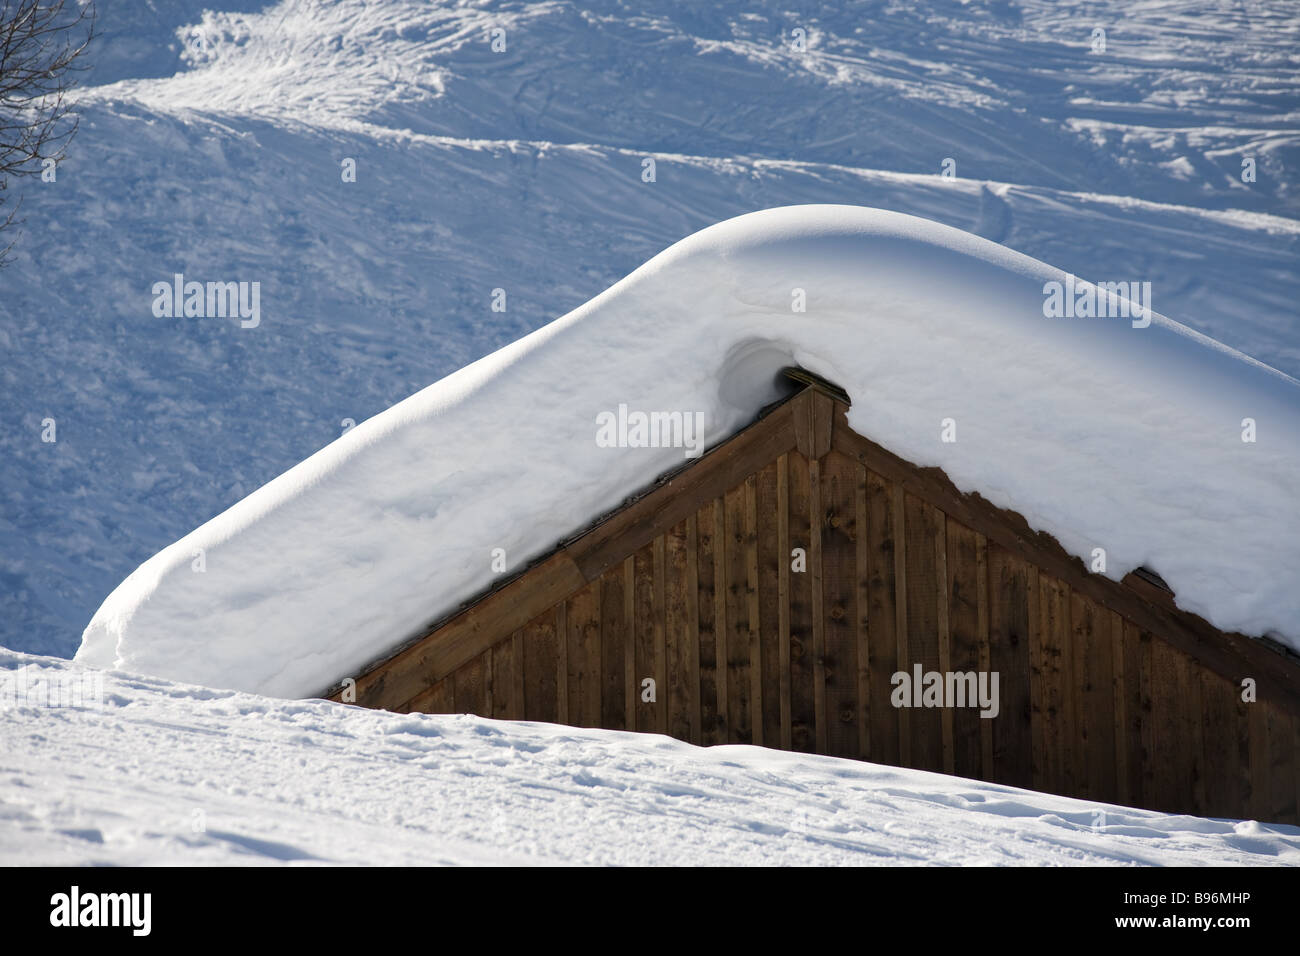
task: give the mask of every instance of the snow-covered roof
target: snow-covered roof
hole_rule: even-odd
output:
[[[1157,314],[1110,318],[1046,315],[1065,298],[1095,301],[1094,288],[1032,258],[935,222],[875,209],[824,205],[765,210],[712,226],[672,246],[590,302],[369,420],[146,562],[111,594],[86,628],[78,660],[283,697],[313,694],[376,658],[493,582],[502,564],[514,571],[684,459],[683,447],[605,447],[596,423],[620,411],[702,413],[706,445],[728,437],[777,395],[776,371],[799,365],[844,387],[851,397],[850,426],[919,466],[940,466],[958,487],[1015,510],[1090,564],[1101,547],[1112,579],[1144,564],[1168,581],[1181,605],[1225,629],[1273,635],[1300,649],[1300,508],[1300,383]],[[1094,277],[1128,283],[1152,276]],[[1144,304],[1161,301],[1158,281]],[[1108,308],[1130,304],[1102,294]]]

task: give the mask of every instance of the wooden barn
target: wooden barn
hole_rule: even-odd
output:
[[[1300,784],[1300,662],[1276,643],[1219,630],[1179,608],[1159,577],[1142,571],[1118,583],[1089,570],[1019,515],[957,490],[939,469],[915,467],[849,428],[846,394],[797,372],[801,385],[789,398],[766,409],[753,424],[556,548],[554,552],[331,692],[333,699],[402,712],[458,713],[667,734],[696,744],[752,744],[943,772],[1104,802],[1179,812],[1296,824]],[[995,709],[961,699],[962,675],[998,675]],[[905,684],[934,673],[947,693],[926,699]]]

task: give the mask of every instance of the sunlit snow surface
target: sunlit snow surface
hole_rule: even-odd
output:
[[[0,864],[288,864],[971,865],[1263,865],[1300,863],[1300,828],[1213,820],[1096,804],[943,775],[741,746],[698,748],[665,737],[458,716],[398,715],[315,701],[284,701],[123,674],[102,675],[103,704],[50,708],[45,687],[95,677],[75,664],[0,650],[0,691],[22,671],[24,698],[0,710]]]
[[[1044,284],[1068,279],[1059,271],[979,237],[915,217],[850,206],[818,205],[768,210],[727,221],[681,241],[581,308],[379,414],[147,561],[110,595],[85,631],[79,661],[278,696],[312,696],[365,666],[494,581],[493,555],[516,570],[685,459],[684,448],[602,448],[595,422],[621,407],[701,416],[709,444],[730,436],[776,396],[780,368],[801,365],[841,385],[851,397],[850,426],[912,462],[942,467],[959,488],[1016,510],[1085,560],[1101,548],[1112,579],[1144,564],[1164,576],[1183,604],[1225,629],[1276,634],[1300,648],[1300,596],[1292,575],[1300,563],[1300,514],[1294,494],[1300,467],[1300,383],[1154,314],[1145,319],[1044,317]],[[1241,422],[1249,416],[1264,433],[1253,443],[1242,442]],[[956,424],[956,442],[943,441],[944,421]]]
[[[254,0],[99,0],[104,37],[82,106],[82,129],[55,182],[24,187],[25,228],[0,288],[0,644],[68,656],[102,598],[145,559],[340,435],[343,419],[362,421],[430,383],[580,305],[666,247],[705,226],[754,209],[808,202],[854,203],[913,213],[973,232],[1092,280],[1150,279],[1156,310],[1293,375],[1300,371],[1297,198],[1288,171],[1298,167],[1297,8],[1289,3],[799,4],[437,4],[416,0],[259,3]],[[250,331],[220,320],[155,320],[149,289],[179,271],[196,279],[261,281],[263,325]],[[789,51],[793,28],[807,30],[809,53]],[[508,289],[509,312],[489,311],[495,287]],[[506,29],[506,53],[490,52],[491,27]],[[58,421],[58,443],[39,441],[45,417]],[[340,161],[357,159],[357,183],[341,182]],[[641,182],[643,157],[657,158],[657,182]],[[1242,159],[1257,160],[1257,182],[1240,181]],[[1107,29],[1106,53],[1091,52],[1095,26]],[[957,180],[938,178],[944,159],[955,159]]]

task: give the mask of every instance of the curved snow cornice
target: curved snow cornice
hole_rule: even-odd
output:
[[[843,386],[852,396],[851,427],[918,465],[941,466],[958,487],[1017,511],[1091,565],[1095,548],[1104,548],[1112,579],[1144,564],[1165,577],[1181,605],[1225,629],[1274,634],[1300,648],[1300,508],[1300,383],[1156,314],[1144,329],[1127,318],[1047,318],[1044,284],[1069,281],[1063,272],[983,239],[925,220],[880,210],[826,205],[774,209],[732,219],[682,240],[577,310],[423,390],[360,426],[144,563],[110,595],[85,631],[77,659],[213,685],[286,696],[311,694],[361,667],[492,583],[494,548],[514,571],[684,459],[682,448],[603,448],[595,440],[599,413],[629,410],[704,412],[709,445],[731,435],[776,394],[775,371],[798,364]],[[956,442],[942,442],[943,419],[955,421]],[[1247,418],[1256,422],[1257,442],[1241,440]],[[1095,277],[1116,282],[1151,279],[1136,275]],[[794,311],[802,289],[807,311]]]

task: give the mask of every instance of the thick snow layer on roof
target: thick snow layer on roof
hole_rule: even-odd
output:
[[[276,696],[307,696],[356,671],[493,581],[495,548],[514,571],[684,459],[683,448],[601,447],[597,418],[619,410],[702,413],[706,444],[731,435],[778,393],[776,370],[797,364],[839,384],[851,394],[850,426],[914,463],[942,467],[958,487],[1014,509],[1091,564],[1095,548],[1104,548],[1110,578],[1144,564],[1166,578],[1181,604],[1223,628],[1276,636],[1300,648],[1300,508],[1300,383],[1165,318],[1047,318],[1045,283],[1071,281],[1061,271],[978,237],[919,218],[874,209],[827,205],[778,208],[722,222],[673,246],[585,305],[369,420],[146,562],[111,594],[86,628],[78,660]],[[1253,419],[1256,441],[1243,441],[1243,420]],[[955,442],[943,442],[945,418],[955,422]]]

